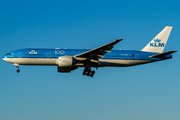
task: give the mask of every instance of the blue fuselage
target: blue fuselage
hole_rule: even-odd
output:
[[[89,51],[89,49],[19,49],[21,50],[17,50],[7,53],[4,57],[3,55],[3,59],[7,61],[7,62],[20,64],[21,65],[56,65],[56,63],[51,60],[56,60],[60,57],[65,56],[74,56],[78,54],[83,53],[87,51]],[[148,57],[156,54],[158,53],[147,52],[141,51],[121,50],[111,50],[111,52],[105,54],[103,57],[99,58],[99,60],[100,64],[97,66],[91,66],[94,67],[115,66],[119,67],[123,66],[123,67],[127,66],[131,66],[136,65],[147,63],[154,62],[158,61],[172,58],[172,55],[167,55],[161,58],[154,58]],[[77,65],[79,64],[75,65],[79,67],[83,67],[85,66],[81,64]],[[48,62],[48,60],[50,61],[52,62]]]

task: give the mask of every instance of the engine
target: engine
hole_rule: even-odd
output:
[[[73,70],[77,69],[79,67],[57,67],[58,72],[68,73],[72,71]]]
[[[73,70],[77,68],[78,67],[73,67],[74,64],[76,64],[76,59],[70,56],[61,56],[63,57],[59,57],[57,61],[56,62],[57,66],[58,64],[58,72],[67,72],[65,73],[70,72]]]
[[[75,64],[76,64],[76,59],[70,56],[62,56],[61,58],[60,56],[56,62],[56,64],[60,67],[70,67]]]

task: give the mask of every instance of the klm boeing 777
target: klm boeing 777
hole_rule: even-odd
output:
[[[9,52],[4,57],[3,55],[3,60],[12,63],[16,66],[18,74],[20,72],[19,67],[19,65],[46,65],[57,66],[57,71],[60,72],[64,72],[68,73],[78,68],[79,67],[84,67],[83,75],[86,75],[92,77],[94,76],[95,72],[94,70],[91,70],[91,68],[106,67],[122,67],[133,66],[143,64],[160,61],[173,58],[172,57],[171,53],[178,52],[175,50],[170,51],[166,52],[163,52],[164,49],[172,28],[171,26],[166,26],[161,32],[146,45],[143,49],[139,51],[125,50],[111,50],[114,46],[116,44],[122,40],[123,39],[118,39],[109,43],[91,50],[87,49],[62,49],[58,48],[54,49],[38,49],[40,48],[34,49],[21,49]]]

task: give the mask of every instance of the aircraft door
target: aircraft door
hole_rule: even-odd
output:
[[[138,60],[140,59],[140,55],[139,54],[135,54],[135,59]]]
[[[18,57],[21,58],[23,57],[23,52],[19,51],[21,52],[18,52]]]
[[[47,52],[47,58],[50,58],[51,56],[51,52]]]

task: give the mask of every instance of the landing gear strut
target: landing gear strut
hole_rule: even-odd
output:
[[[86,67],[83,72],[82,74],[85,75],[92,77],[93,77],[95,73],[94,69],[92,72],[90,67]]]
[[[20,71],[19,68],[19,64],[14,64],[14,67],[15,65],[17,69],[17,73],[21,72]]]

